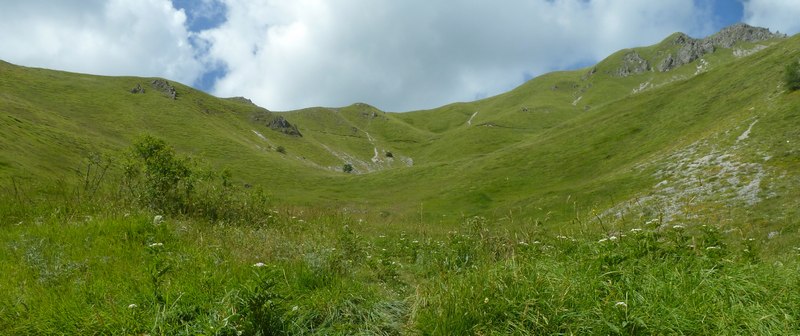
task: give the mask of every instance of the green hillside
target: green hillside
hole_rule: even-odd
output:
[[[794,176],[794,159],[774,129],[794,129],[790,115],[796,103],[794,94],[782,94],[780,79],[783,66],[796,56],[798,38],[772,38],[757,42],[737,41],[670,69],[657,69],[667,56],[677,55],[688,37],[676,33],[655,46],[622,50],[590,68],[548,74],[534,79],[505,94],[473,102],[452,104],[431,110],[389,114],[362,103],[340,108],[315,108],[286,112],[269,112],[241,99],[219,99],[174,82],[177,100],[151,86],[152,78],[93,76],[0,64],[0,89],[4,131],[0,138],[0,175],[10,177],[59,179],[73,173],[91,153],[117,154],[141,134],[151,134],[166,140],[181,152],[219,169],[229,169],[238,183],[264,187],[278,203],[303,207],[355,207],[369,215],[384,214],[398,220],[485,215],[567,219],[578,209],[609,213],[608,208],[643,196],[656,202],[654,185],[670,178],[655,173],[674,163],[667,159],[691,150],[693,160],[712,153],[732,159],[735,167],[723,174],[752,175],[743,167],[758,167],[760,183],[744,180],[732,185],[714,185],[720,188],[749,188],[756,201],[746,206],[788,207],[797,200],[791,195],[782,195],[780,184]],[[737,204],[734,190],[713,199],[693,198],[693,207]],[[302,136],[292,136],[266,126],[279,115],[298,128]],[[754,121],[748,140],[739,142],[735,139]],[[707,175],[682,178],[728,178],[699,170]],[[129,93],[137,85],[146,89],[142,95]],[[353,166],[353,174],[342,173],[345,163]],[[719,161],[703,169],[720,170]]]
[[[390,114],[363,103],[277,112],[257,106],[244,97],[217,98],[168,79],[95,76],[24,67],[0,62],[0,275],[0,334],[227,335],[327,335],[758,334],[797,334],[800,329],[800,188],[800,93],[786,87],[800,57],[800,34],[789,38],[744,25],[735,25],[701,40],[677,32],[656,45],[623,50],[588,68],[544,74],[508,92],[474,102],[459,102],[428,110]]]

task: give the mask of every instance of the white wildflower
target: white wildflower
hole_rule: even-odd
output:
[[[616,236],[610,236],[608,239],[611,241],[615,241],[619,238]]]
[[[148,245],[149,247],[153,248],[158,247],[162,247],[163,245],[163,243],[159,243],[161,242],[157,243],[152,243]]]
[[[296,305],[292,307],[292,310],[293,312],[298,310],[300,308]]]
[[[487,296],[484,300],[484,304],[488,304],[489,303],[489,299]]]
[[[630,232],[637,233],[643,231],[641,228],[632,228],[630,231]]]
[[[671,228],[676,229],[683,229],[686,227],[682,225],[675,225]]]
[[[137,308],[138,306],[138,305],[134,303],[127,306],[129,307],[127,308],[132,309]]]
[[[153,220],[153,224],[156,225],[157,225],[163,222],[164,219],[162,215],[156,215]]]
[[[718,250],[722,248],[718,246],[717,246],[711,246],[704,248],[707,250]]]
[[[621,301],[619,301],[615,303],[615,307],[621,307],[626,308],[628,307],[626,303],[627,302]]]
[[[262,262],[258,262],[258,263],[253,264],[253,267],[260,267],[258,268],[263,267],[267,265]]]

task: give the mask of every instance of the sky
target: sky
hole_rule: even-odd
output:
[[[792,35],[800,32],[800,0],[401,0],[48,0],[0,0],[0,59],[20,65],[112,76],[124,75],[169,78],[221,97],[244,96],[266,109],[281,111],[316,106],[340,107],[361,101],[387,111],[406,111],[431,108],[458,101],[469,101],[503,93],[538,75],[557,70],[575,69],[596,63],[617,50],[654,44],[678,30],[700,39],[734,23],[743,22]]]

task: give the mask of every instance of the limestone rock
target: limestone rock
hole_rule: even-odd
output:
[[[177,98],[177,91],[174,86],[170,85],[166,80],[156,79],[151,82],[151,86],[156,90],[163,93],[169,97],[174,100]]]
[[[614,73],[615,76],[620,77],[626,77],[632,75],[643,73],[652,70],[649,62],[641,57],[638,52],[634,51],[630,51],[623,56],[623,62],[621,66]]]
[[[738,23],[723,29],[719,32],[704,39],[694,39],[682,33],[678,34],[672,42],[680,47],[675,55],[671,53],[661,61],[657,69],[662,72],[669,71],[682,65],[690,63],[702,57],[706,54],[714,52],[718,48],[732,48],[735,43],[742,42],[748,42],[753,43],[775,38],[785,38],[786,34],[772,33],[767,28],[755,27],[742,23]]]
[[[785,34],[773,33],[767,28],[755,27],[742,23],[738,23],[723,29],[719,32],[705,39],[714,45],[723,48],[731,48],[736,42],[758,42],[775,38],[783,38],[787,37]]]

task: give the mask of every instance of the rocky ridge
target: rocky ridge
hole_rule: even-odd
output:
[[[670,52],[662,60],[646,60],[635,50],[626,53],[623,57],[621,66],[611,73],[614,77],[625,77],[650,71],[666,72],[699,59],[705,55],[714,52],[719,48],[730,49],[737,43],[742,42],[754,43],[776,38],[785,38],[786,34],[772,33],[768,28],[755,27],[742,23],[738,23],[723,29],[718,33],[702,39],[695,39],[683,33],[674,34],[669,44],[678,47],[677,51]],[[650,62],[658,63],[654,68]]]

